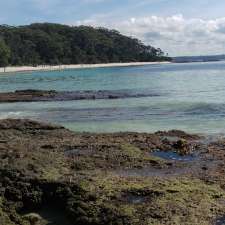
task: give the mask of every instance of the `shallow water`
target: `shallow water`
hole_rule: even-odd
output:
[[[167,160],[180,161],[192,161],[196,159],[197,158],[193,155],[179,155],[178,153],[170,151],[166,152],[164,151],[155,151],[157,152],[152,152],[151,155]]]
[[[224,216],[217,218],[216,223],[215,221],[215,225],[225,225],[225,214]]]
[[[118,99],[109,99],[57,102],[14,103],[0,104],[0,118],[28,118],[61,124],[75,131],[105,132],[128,131],[151,132],[161,130],[180,129],[188,132],[213,134],[216,133],[225,133],[225,62],[217,62],[213,63],[203,63],[152,65],[131,67],[85,69],[44,72],[22,73],[14,75],[8,74],[0,76],[0,92],[28,89],[51,89],[59,91],[104,90],[135,93],[138,97]]]

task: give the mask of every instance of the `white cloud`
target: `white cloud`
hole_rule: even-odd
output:
[[[195,18],[189,19],[185,18],[180,14],[167,17],[154,16],[131,18],[126,20],[118,21],[111,18],[110,19],[103,15],[99,16],[93,16],[91,19],[83,21],[79,21],[79,24],[83,24],[97,26],[104,26],[111,28],[118,29],[121,33],[140,38],[144,42],[148,44],[152,44],[153,46],[160,47],[171,55],[188,55],[211,54],[218,54],[225,53],[225,17],[212,20],[196,19]]]
[[[87,3],[99,3],[109,1],[107,0],[82,0],[82,2]]]

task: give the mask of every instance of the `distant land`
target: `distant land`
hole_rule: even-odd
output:
[[[173,62],[177,63],[181,63],[198,62],[202,62],[219,61],[224,61],[225,59],[225,54],[223,55],[216,55],[200,56],[189,56],[173,57],[172,60]]]
[[[167,61],[171,59],[165,56],[164,52],[159,48],[152,47],[152,46],[143,44],[140,40],[122,35],[117,30],[109,30],[105,28],[95,28],[87,26],[79,26],[77,27],[58,24],[44,23],[38,23],[24,26],[16,26],[0,25],[0,67],[13,66],[26,66],[49,65],[91,64],[108,63],[144,62]]]

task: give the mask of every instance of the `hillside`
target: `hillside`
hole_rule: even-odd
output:
[[[161,49],[157,49],[151,46],[146,46],[139,40],[125,36],[114,30],[110,30],[103,28],[96,28],[84,26],[74,27],[64,25],[44,23],[42,24],[34,24],[23,26],[14,27],[5,25],[0,26],[0,66],[13,65],[31,65],[46,64],[50,65],[67,64],[82,64],[122,62],[143,62],[168,60],[164,55]]]

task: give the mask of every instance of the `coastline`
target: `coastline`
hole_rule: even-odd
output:
[[[168,64],[172,62],[166,61],[162,62],[141,62],[121,63],[114,63],[94,64],[83,64],[63,65],[58,65],[54,66],[44,65],[40,65],[35,67],[31,66],[19,66],[5,67],[7,68],[0,67],[0,74],[9,73],[25,72],[42,71],[52,71],[74,69],[78,69],[97,68],[118,67],[140,66],[149,65]]]

